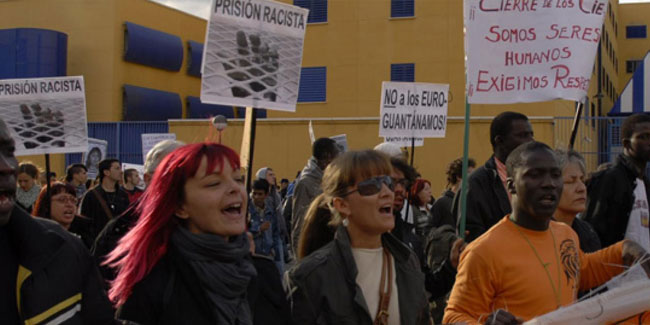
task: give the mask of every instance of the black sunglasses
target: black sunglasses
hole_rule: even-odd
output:
[[[394,184],[392,178],[388,176],[379,176],[364,180],[358,183],[356,189],[345,194],[344,197],[358,191],[360,195],[364,196],[368,196],[376,194],[380,192],[383,184],[384,184],[392,191],[394,191]]]

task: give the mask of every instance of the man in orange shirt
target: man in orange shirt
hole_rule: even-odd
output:
[[[573,303],[576,299],[578,291],[588,290],[604,283],[624,269],[618,265],[630,265],[646,253],[639,245],[631,241],[623,241],[591,254],[585,254],[580,249],[578,237],[569,226],[551,220],[561,196],[563,184],[561,168],[553,151],[545,144],[538,142],[530,142],[521,145],[510,154],[506,162],[508,174],[507,188],[512,197],[513,213],[505,217],[483,235],[467,246],[461,257],[456,282],[443,318],[444,323],[457,322],[495,324],[516,324]]]

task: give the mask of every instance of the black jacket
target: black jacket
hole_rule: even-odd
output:
[[[470,233],[464,240],[469,243],[480,236],[489,229],[501,219],[512,211],[508,195],[498,174],[494,155],[485,164],[471,173],[468,179],[468,187],[466,204],[466,229]],[[455,196],[454,200],[453,213],[460,222],[460,196],[462,191],[458,191]]]
[[[587,190],[588,196],[584,220],[590,223],[599,237],[603,247],[609,246],[623,239],[624,239],[630,214],[635,200],[634,191],[638,175],[634,167],[627,157],[621,153],[612,167],[594,174],[590,179]],[[650,195],[650,183],[646,175],[644,182],[646,189],[646,195]],[[650,202],[650,196],[647,201]]]
[[[108,324],[113,323],[112,309],[107,297],[102,288],[100,276],[90,255],[79,238],[68,232],[58,224],[50,220],[33,217],[20,208],[14,207],[9,223],[7,224],[13,245],[16,250],[19,264],[17,283],[17,302],[22,320],[34,324],[44,324],[57,319],[65,324]]]
[[[106,258],[106,255],[110,253],[117,245],[119,241],[134,225],[138,218],[136,212],[137,200],[121,215],[108,222],[104,228],[97,237],[91,249],[91,254],[99,268],[100,272],[106,283],[115,279],[116,273],[114,269],[106,265],[102,265]]]
[[[287,325],[292,324],[290,308],[276,264],[271,257],[257,255],[253,255],[252,259],[257,273],[256,277],[252,278],[248,290],[248,301],[253,317],[253,325],[259,325],[273,324],[276,325]]]
[[[454,197],[454,193],[450,190],[446,190],[441,197],[437,199],[434,203],[432,207],[433,227],[436,228],[446,224],[456,227],[457,222],[456,221],[455,215],[452,214],[452,205]]]
[[[84,194],[79,211],[81,215],[91,220],[91,234],[94,239],[102,230],[109,221],[123,213],[128,208],[129,204],[128,194],[125,191],[118,187],[113,194],[107,194],[100,184]],[[101,204],[94,193],[95,191],[103,198],[106,203],[107,207],[110,211],[112,215],[107,215],[106,211]]]
[[[289,271],[290,301],[292,308],[293,321],[297,324],[319,324],[354,325],[372,324],[371,314],[367,309],[361,288],[356,284],[357,269],[351,249],[349,235],[343,226],[338,227],[334,240],[322,248],[306,257],[293,269]],[[424,281],[417,258],[410,249],[392,235],[387,233],[382,236],[382,243],[394,257],[399,300],[400,320],[402,325],[429,324],[428,307],[423,285]]]
[[[133,287],[133,291],[125,303],[117,310],[117,319],[135,322],[143,325],[152,324],[197,324],[217,324],[209,299],[196,274],[190,265],[170,242],[166,253],[146,276]]]
[[[117,310],[117,319],[132,321],[142,325],[153,324],[216,324],[211,308],[209,299],[202,288],[199,280],[187,261],[183,260],[180,254],[173,245],[169,244],[168,251],[153,268],[150,273],[134,286],[132,293],[124,304]]]

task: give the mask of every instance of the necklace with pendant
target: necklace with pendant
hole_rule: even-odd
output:
[[[557,288],[554,282],[548,269],[549,263],[544,263],[541,257],[534,246],[520,228],[520,226],[513,222],[516,228],[519,233],[528,244],[534,253],[540,264],[543,268],[547,276],[555,297],[558,309],[561,305],[561,281],[560,264],[558,255],[557,251],[556,242],[553,232],[549,224],[549,231],[551,235],[553,242],[553,249],[555,254],[557,265]]]

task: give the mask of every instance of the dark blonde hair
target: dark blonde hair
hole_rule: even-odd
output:
[[[342,223],[343,219],[333,207],[332,201],[336,197],[342,197],[358,182],[379,175],[391,175],[392,169],[389,157],[380,152],[371,150],[345,152],[330,163],[324,172],[321,185],[323,192],[311,204],[305,216],[298,247],[298,255],[299,259],[318,249],[328,242],[333,238],[333,228]]]

